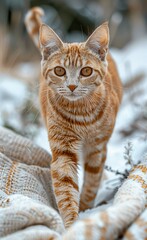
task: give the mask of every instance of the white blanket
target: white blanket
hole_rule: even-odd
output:
[[[0,128],[0,239],[5,240],[38,240],[42,239],[45,240],[50,239],[79,240],[120,239],[120,235],[124,239],[143,240],[147,239],[147,212],[146,208],[147,200],[147,164],[146,162],[133,169],[128,178],[123,184],[117,193],[114,198],[113,204],[109,206],[104,210],[95,209],[91,213],[82,219],[77,221],[71,228],[65,231],[62,220],[58,213],[52,189],[50,173],[50,167],[51,157],[46,151],[35,145],[29,140],[17,135],[10,131],[1,127]]]

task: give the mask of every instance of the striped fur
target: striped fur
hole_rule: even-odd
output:
[[[36,42],[36,31],[33,29],[38,29],[39,24],[41,24],[41,17],[38,21],[38,16],[39,9],[34,8],[27,14],[25,22],[29,33],[34,41],[36,45],[40,46],[40,50],[42,55],[41,68],[40,95],[40,99],[43,117],[47,127],[49,140],[52,152],[52,161],[51,165],[52,175],[52,180],[57,203],[61,215],[67,228],[78,218],[79,209],[84,210],[93,206],[95,197],[98,189],[106,157],[106,153],[107,143],[113,131],[116,117],[122,95],[122,88],[116,67],[114,62],[108,51],[109,36],[108,25],[107,23],[102,24],[89,38],[85,43],[73,43],[71,44],[63,43],[53,30],[42,23],[40,31],[40,44]],[[80,158],[82,159],[85,169],[83,190],[80,197],[78,182],[78,176],[77,171]],[[81,71],[84,67],[88,67],[92,68],[92,74],[87,77],[81,75]],[[55,74],[55,67],[62,67],[67,73],[60,77]],[[35,24],[34,19],[37,19]],[[32,25],[32,30],[29,29]]]

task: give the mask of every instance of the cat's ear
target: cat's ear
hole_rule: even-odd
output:
[[[96,29],[91,35],[86,42],[85,45],[87,47],[92,51],[97,54],[98,54],[99,58],[103,61],[105,60],[108,48],[109,42],[109,31],[108,22],[105,22],[97,28]]]
[[[49,27],[45,24],[42,24],[40,28],[39,37],[40,49],[45,60],[50,54],[51,54],[56,51],[57,51],[61,48],[63,47],[63,43],[62,41],[54,31]]]

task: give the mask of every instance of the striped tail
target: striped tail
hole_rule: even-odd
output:
[[[28,33],[32,39],[37,48],[39,48],[39,30],[40,26],[42,23],[42,18],[44,14],[44,12],[42,8],[38,7],[33,7],[35,8],[30,9],[27,13],[25,17],[25,20],[24,20],[26,28]]]

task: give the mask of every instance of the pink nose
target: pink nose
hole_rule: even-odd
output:
[[[67,86],[72,92],[78,87],[76,85],[69,85]]]

